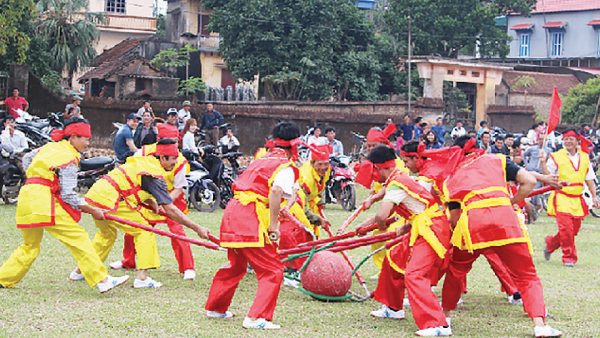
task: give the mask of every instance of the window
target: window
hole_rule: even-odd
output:
[[[210,22],[210,16],[208,15],[199,15],[198,18],[198,23],[199,21],[198,27],[198,31],[199,35],[204,36],[210,36],[210,31],[208,28],[208,26]]]
[[[554,57],[562,56],[563,54],[564,35],[564,31],[552,31],[551,34],[551,56]]]
[[[519,56],[522,57],[529,57],[530,55],[530,33],[520,33],[519,36],[520,45],[519,46]]]
[[[126,12],[126,0],[106,0],[106,4],[105,8],[106,12],[114,13],[118,13],[125,14]]]

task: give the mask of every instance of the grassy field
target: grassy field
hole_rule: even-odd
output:
[[[413,336],[416,329],[409,310],[405,321],[378,320],[370,317],[368,312],[380,306],[377,302],[351,303],[321,303],[287,287],[282,289],[274,321],[282,325],[282,329],[276,332],[263,332],[247,331],[241,328],[241,322],[254,297],[256,283],[254,275],[247,275],[240,285],[230,310],[237,314],[233,320],[209,320],[204,317],[203,307],[214,272],[226,262],[225,254],[194,247],[198,276],[195,282],[182,281],[169,242],[165,237],[158,240],[163,266],[150,275],[164,284],[163,288],[156,290],[133,290],[131,278],[126,286],[101,295],[84,283],[67,281],[68,274],[74,266],[74,261],[65,247],[46,234],[42,246],[42,252],[23,282],[13,289],[0,289],[0,337],[68,337],[149,336],[172,337],[268,336],[295,337],[398,337]],[[564,331],[568,337],[600,337],[600,220],[587,218],[577,239],[580,261],[576,268],[569,269],[561,266],[560,253],[555,254],[550,262],[543,261],[542,251],[543,236],[556,230],[553,220],[545,217],[530,227],[535,249],[535,261],[545,288],[546,302],[551,315],[550,324]],[[453,332],[456,337],[531,337],[532,323],[519,306],[509,305],[485,259],[479,259],[469,277],[469,293],[453,320]],[[22,240],[14,224],[14,206],[0,206],[0,262],[4,262]],[[222,210],[210,214],[192,212],[191,217],[217,233]],[[338,207],[328,207],[327,213],[334,224],[340,224],[349,215]],[[91,236],[96,231],[90,217],[84,215],[83,224]],[[108,261],[119,259],[122,243],[119,239]],[[369,261],[362,270],[364,276],[372,276],[376,271],[374,265]],[[368,253],[368,248],[350,252],[356,262]],[[114,272],[115,275],[128,274],[133,278],[134,272]],[[369,280],[369,287],[374,289],[376,281]]]

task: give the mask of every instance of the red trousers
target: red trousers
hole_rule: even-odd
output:
[[[563,263],[577,263],[577,254],[575,242],[575,237],[578,233],[581,227],[582,218],[575,218],[568,215],[560,214],[555,215],[558,228],[558,233],[553,236],[548,236],[545,238],[546,244],[546,249],[550,254],[559,248],[561,248],[563,254],[562,259]]]
[[[491,251],[485,251],[483,254],[488,261],[494,273],[500,281],[501,285],[501,291],[508,295],[512,295],[518,291],[518,289],[512,279],[508,270],[503,263],[500,258],[495,252]]]
[[[206,311],[214,311],[222,313],[226,312],[230,305],[236,289],[239,283],[246,273],[248,264],[254,269],[258,282],[258,287],[254,301],[247,316],[251,318],[263,318],[267,320],[272,320],[276,304],[283,278],[283,266],[277,252],[277,246],[274,244],[265,244],[265,247],[255,248],[246,248],[228,249],[228,254],[229,264],[218,270],[213,280],[205,307]]]
[[[286,218],[280,221],[280,239],[279,248],[282,249],[295,248],[301,243],[311,241],[314,239],[312,237],[308,232],[301,228],[289,219]],[[285,266],[292,269],[299,270],[307,259],[305,257],[286,262]]]
[[[452,258],[449,265],[443,287],[442,294],[442,306],[444,310],[448,311],[456,309],[457,303],[461,296],[463,284],[466,276],[471,269],[473,264],[478,257],[486,252],[491,252],[496,254],[507,270],[515,285],[522,295],[524,309],[531,318],[540,317],[545,317],[546,311],[544,300],[542,284],[538,276],[530,253],[526,243],[515,243],[497,247],[492,247],[481,250],[477,250],[472,253],[454,248]]]
[[[175,239],[171,239],[171,244],[178,264],[179,272],[182,273],[186,270],[194,270],[194,260],[189,241],[187,242]],[[136,269],[136,253],[133,236],[125,234],[124,239],[124,243],[122,264],[124,268],[131,269]],[[186,235],[182,225],[170,220],[166,221],[171,233],[185,236]]]
[[[389,307],[396,310],[402,309],[404,294],[404,287],[407,290],[413,316],[417,326],[421,329],[448,325],[439,302],[437,298],[431,289],[431,277],[433,269],[438,269],[442,261],[431,247],[423,238],[419,238],[412,247],[412,251],[406,265],[405,276],[390,267],[387,256],[384,260],[377,287],[373,294],[376,300]]]

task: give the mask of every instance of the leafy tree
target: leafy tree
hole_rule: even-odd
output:
[[[39,9],[43,12],[39,19],[37,28],[40,35],[47,41],[51,57],[51,65],[55,70],[68,72],[69,85],[72,81],[74,72],[78,69],[90,65],[96,54],[94,46],[99,34],[97,26],[104,18],[101,14],[87,12],[88,0],[40,0],[37,5]]]
[[[191,77],[186,80],[180,80],[179,85],[178,91],[178,95],[183,96],[189,99],[195,100],[198,94],[205,93],[207,88],[203,80],[199,77]]]
[[[524,105],[527,105],[527,97],[529,88],[536,85],[537,83],[536,79],[530,76],[525,75],[517,78],[517,79],[511,88],[515,90],[522,89],[523,89],[524,93]]]
[[[562,116],[561,122],[566,123],[584,123],[597,122],[593,120],[596,115],[600,98],[600,77],[595,77],[570,89],[567,96],[563,99]]]
[[[165,69],[172,74],[176,74],[176,69],[182,67],[186,67],[186,80],[188,77],[189,58],[190,53],[192,53],[197,50],[190,44],[185,44],[182,48],[178,49],[172,48],[162,50],[157,54],[154,57],[150,62],[154,67]]]
[[[203,4],[214,10],[210,25],[211,30],[219,33],[222,38],[220,50],[230,70],[236,77],[250,81],[258,73],[264,80],[266,94],[272,93],[280,99],[300,99],[321,100],[330,98],[356,100],[377,98],[380,65],[373,47],[373,26],[355,6],[353,1],[337,0],[296,1],[292,0],[207,0]]]
[[[35,8],[33,0],[0,0],[0,58],[4,68],[10,63],[25,63],[31,38],[30,25]]]
[[[496,55],[505,56],[508,52],[508,45],[509,37],[506,33],[504,28],[495,25],[495,17],[514,11],[528,14],[536,0],[492,0],[488,1],[472,0],[389,0],[389,8],[386,12],[386,22],[391,34],[401,40],[406,40],[408,33],[408,17],[411,17],[412,34],[414,46],[414,55],[437,55],[456,58],[461,50],[466,47],[473,49],[477,46],[482,56],[492,56]]]

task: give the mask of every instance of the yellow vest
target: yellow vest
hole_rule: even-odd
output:
[[[558,169],[558,177],[559,181],[568,181],[569,185],[558,191],[552,191],[549,197],[548,212],[548,216],[556,216],[557,213],[566,214],[572,217],[582,218],[587,215],[587,208],[582,197],[584,189],[585,179],[587,173],[590,165],[590,161],[588,155],[584,152],[578,149],[579,155],[579,164],[576,169],[568,156],[568,152],[564,148],[550,155],[550,157],[554,162]]]
[[[168,172],[167,173],[164,178],[167,185],[168,190],[171,191],[174,189],[174,181],[175,177],[181,170],[185,170],[186,175],[190,172],[190,167],[188,162],[186,158],[179,151],[176,165],[175,163],[174,169]],[[141,156],[153,156],[156,152],[156,143],[153,144],[145,145],[141,148]]]
[[[326,186],[331,174],[331,168],[328,169],[325,175],[322,179],[313,167],[309,161],[306,161],[301,167],[299,171],[299,178],[298,182],[301,188],[300,194],[301,198],[308,204],[308,209],[315,213],[320,214],[318,204],[320,201],[320,196]]]
[[[22,228],[31,228],[36,227],[51,226],[55,224],[55,220],[57,213],[62,215],[67,213],[58,201],[57,196],[59,196],[60,191],[56,169],[64,168],[73,163],[79,166],[80,154],[66,139],[61,141],[49,143],[40,148],[26,172],[26,176],[29,181],[21,189],[19,195],[16,212],[16,219],[17,227]]]
[[[143,201],[152,198],[151,194],[141,189],[142,176],[150,176],[164,179],[167,173],[161,165],[159,160],[152,156],[133,156],[128,158],[125,164],[119,166],[111,171],[95,183],[89,190],[85,197],[86,201],[92,205],[107,210],[116,211],[122,198],[127,206],[134,210],[141,210]]]

